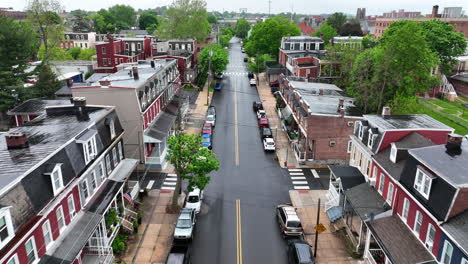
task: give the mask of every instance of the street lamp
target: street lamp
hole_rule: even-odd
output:
[[[209,55],[209,63],[208,78],[207,99],[207,105],[209,105],[209,91],[211,84],[210,80],[211,72],[211,58],[213,54],[212,48],[210,48]]]

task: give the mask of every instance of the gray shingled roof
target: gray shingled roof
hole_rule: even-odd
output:
[[[381,130],[407,129],[418,129],[422,128],[439,129],[451,131],[454,129],[440,122],[425,114],[413,114],[411,115],[392,115],[385,117],[378,115],[364,115],[364,119],[368,120],[373,126],[375,126]]]
[[[443,230],[449,234],[462,248],[465,252],[465,254],[468,254],[468,210],[452,218],[447,222],[441,226]]]
[[[69,100],[55,100],[35,99],[30,99],[15,107],[7,113],[10,115],[23,114],[40,114],[44,113],[46,107],[48,106],[65,105],[69,105],[71,104]]]
[[[359,215],[362,220],[366,220],[370,218],[372,214],[375,216],[386,211],[390,209],[388,205],[381,195],[372,187],[367,183],[363,183],[344,191],[346,198],[349,202],[353,208],[355,212]]]

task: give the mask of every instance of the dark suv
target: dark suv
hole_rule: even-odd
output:
[[[268,128],[262,127],[264,128],[260,128],[260,133],[261,139],[268,138],[272,138],[272,132],[270,128]]]
[[[305,241],[301,240],[290,240],[288,243],[288,263],[291,264],[313,264],[315,263],[315,259],[313,257],[311,253],[310,247]]]
[[[166,264],[191,264],[191,254],[189,245],[173,245],[169,253],[167,260],[166,259]]]

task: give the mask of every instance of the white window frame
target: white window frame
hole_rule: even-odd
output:
[[[106,47],[102,47],[101,50],[102,54],[105,55],[106,53]]]
[[[67,198],[67,203],[69,212],[70,222],[76,215],[76,210],[74,200],[73,194]]]
[[[50,174],[51,181],[53,189],[54,196],[55,196],[61,192],[64,188],[63,178],[62,174],[61,167],[62,164],[56,164],[54,168]],[[59,187],[57,188],[55,185],[55,183],[54,174],[57,173],[59,183]]]
[[[415,216],[413,228],[414,233],[416,234],[419,239],[419,234],[420,234],[423,222],[423,216],[422,214],[418,209],[415,214]],[[418,225],[418,229],[417,227]]]
[[[82,183],[85,182],[87,197],[84,197],[84,194],[83,195],[84,201],[81,202],[83,208],[85,204],[86,204],[89,199],[91,195],[90,193],[87,179],[86,178],[81,181],[80,180],[79,186],[81,191],[82,190]],[[79,192],[81,193],[83,193],[85,192],[83,191]]]
[[[90,173],[91,179],[91,185],[93,189],[93,192],[95,192],[99,185],[97,181],[96,174],[94,170],[93,169]],[[93,183],[94,181],[94,185]]]
[[[112,171],[112,167],[110,161],[110,156],[108,152],[105,156],[106,170],[108,176],[110,175]]]
[[[372,148],[374,144],[376,137],[377,139],[377,134],[373,134],[369,128],[368,146],[370,148]]]
[[[468,264],[468,260],[464,258],[462,258],[461,263],[462,264]]]
[[[382,195],[383,193],[385,180],[385,176],[382,172],[379,177],[379,181],[378,192]]]
[[[408,218],[410,207],[410,201],[406,198],[404,198],[404,201],[401,215],[402,219],[404,219],[406,224]]]
[[[113,146],[115,147],[112,150],[113,162],[114,168],[117,167],[118,163],[119,163],[117,155],[117,146]]]
[[[67,227],[65,219],[64,210],[63,212],[63,207],[61,206],[59,206],[56,211],[57,224],[60,232],[60,235],[66,227]],[[63,223],[63,225],[64,226],[60,227],[59,221],[60,223],[59,218],[60,220],[59,215],[60,214],[61,214]]]
[[[52,232],[50,222],[49,220],[46,220],[42,226],[42,230],[44,238],[44,242],[46,247],[46,250],[50,248],[51,245],[54,240],[52,234]],[[49,241],[49,243],[46,242],[46,235],[48,235]]]
[[[446,264],[450,264],[452,259],[453,253],[453,245],[447,240],[445,240],[444,243],[443,251],[441,256],[441,260],[440,263]],[[451,249],[451,251],[449,257],[449,258],[448,262],[444,262],[445,258],[444,258],[447,253],[447,249],[449,245]]]
[[[361,122],[359,129],[359,131],[358,135],[359,139],[363,140],[361,139],[363,139],[364,131],[364,127]]]
[[[421,194],[424,198],[429,199],[431,189],[432,185],[432,182],[434,178],[427,174],[419,168],[417,168],[416,174],[413,187]],[[424,191],[426,184],[427,182],[428,184],[427,192]],[[418,181],[418,177],[421,176],[421,182]]]
[[[429,222],[428,227],[426,233],[425,246],[432,252],[434,242],[436,233],[436,230],[434,226],[430,223]],[[430,231],[431,229],[434,230],[434,236],[431,240],[430,235]]]
[[[387,190],[387,198],[386,200],[390,206],[392,206],[394,190],[394,186],[392,182],[389,182],[389,184]]]
[[[390,160],[394,163],[396,163],[397,150],[396,145],[392,143],[390,155]]]
[[[375,164],[373,167],[373,172],[372,177],[376,179],[377,177],[377,172],[378,174],[377,167]]]
[[[5,263],[8,264],[19,264],[19,259],[17,254],[14,255],[8,259],[9,260]]]
[[[87,164],[97,156],[97,155],[96,136],[92,136],[88,141],[82,143],[83,145],[83,149],[85,161],[86,165]],[[91,149],[89,149],[89,143],[91,143]]]
[[[122,142],[121,140],[118,144],[118,149],[120,160],[123,160],[123,151]]]
[[[10,207],[5,207],[0,209],[0,218],[4,217],[5,221],[6,228],[8,235],[4,240],[0,240],[0,249],[4,247],[14,236],[15,235],[14,232],[13,223],[11,217],[10,211]]]
[[[35,240],[34,236],[31,237],[31,238],[27,240],[25,244],[24,244],[26,252],[26,258],[28,259],[28,263],[37,263],[39,261],[38,256]],[[29,261],[28,256],[28,252],[26,246],[29,242],[32,242],[32,247],[34,254],[34,261],[30,262]]]
[[[137,43],[137,50],[141,50],[142,48],[140,47],[142,47],[141,43]]]
[[[352,151],[352,140],[349,140],[348,142],[347,149],[347,153],[351,153]]]
[[[358,132],[362,122],[360,121],[356,121],[354,124],[354,134]]]
[[[99,171],[101,182],[103,182],[104,181],[106,177],[106,173],[104,169],[103,161],[100,161],[98,165],[97,166],[97,170]]]

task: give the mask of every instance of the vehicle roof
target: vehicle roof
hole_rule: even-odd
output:
[[[275,141],[271,138],[265,138],[264,140],[267,142],[273,142]]]
[[[260,121],[268,121],[268,119],[266,118],[260,118]]]
[[[304,242],[300,242],[298,241],[293,244],[296,250],[298,258],[300,263],[311,263],[312,255],[311,257],[310,249],[309,245]]]
[[[295,208],[291,206],[286,206],[286,205],[281,207],[285,213],[287,217],[287,221],[299,221],[300,223],[300,220],[296,212]]]
[[[259,109],[258,112],[261,113],[265,113],[265,110],[263,109]]]
[[[211,128],[212,124],[210,123],[206,123],[208,122],[204,123],[203,127],[204,126],[210,126]]]
[[[203,133],[202,136],[202,138],[209,138],[212,136],[208,133]]]

